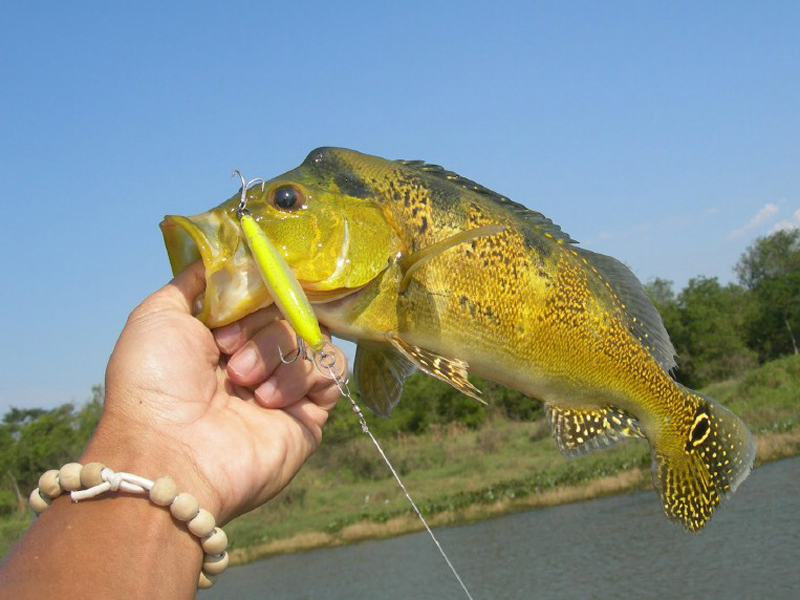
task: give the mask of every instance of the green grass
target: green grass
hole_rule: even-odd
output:
[[[741,379],[710,385],[703,391],[729,407],[740,416],[754,433],[781,432],[788,432],[800,426],[800,356],[788,356],[765,364],[744,374]]]
[[[626,443],[605,453],[576,461],[562,459],[542,422],[520,423],[494,420],[476,432],[449,426],[446,430],[385,440],[381,443],[421,509],[427,516],[462,510],[472,506],[517,498],[565,484],[573,484],[647,464],[648,451],[645,443]],[[229,537],[235,549],[265,543],[283,537],[312,532],[338,533],[346,527],[363,521],[381,523],[411,514],[409,504],[369,440],[355,439],[337,447],[322,447],[282,495],[258,510],[240,518],[228,526]]]
[[[457,426],[429,427],[423,434],[379,434],[380,441],[422,511],[436,523],[462,521],[513,510],[521,510],[543,501],[551,503],[649,485],[649,448],[644,440],[629,440],[604,451],[591,453],[574,461],[562,458],[541,417],[530,422],[516,422],[494,417],[475,430]],[[267,504],[229,524],[226,528],[233,549],[263,548],[250,554],[242,553],[240,559],[323,544],[335,544],[371,536],[388,535],[420,527],[411,517],[410,506],[369,440],[362,433],[355,437],[343,434],[330,436],[286,490]],[[771,362],[744,374],[741,379],[713,384],[702,391],[732,408],[759,437],[759,460],[800,453],[800,387],[800,357],[792,356]],[[5,552],[28,524],[27,518],[0,518],[0,555]],[[338,412],[338,431],[344,432],[346,413]],[[385,426],[367,415],[378,433]],[[303,538],[307,541],[292,545],[291,539]],[[603,478],[607,485],[590,486]],[[354,429],[358,427],[354,416],[350,415]],[[566,489],[576,493],[559,493]]]

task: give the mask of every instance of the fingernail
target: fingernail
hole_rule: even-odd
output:
[[[218,345],[225,349],[233,348],[241,332],[240,326],[238,322],[235,322],[214,330],[214,335]]]
[[[255,393],[258,401],[263,406],[269,406],[272,402],[276,387],[274,379],[271,377],[258,387]]]
[[[246,376],[255,366],[257,359],[256,352],[252,346],[248,345],[238,352],[231,360],[228,365],[235,373],[241,377]]]

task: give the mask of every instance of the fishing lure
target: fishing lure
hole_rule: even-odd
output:
[[[239,176],[242,182],[241,198],[236,213],[240,221],[245,240],[254,258],[265,285],[276,305],[298,336],[311,350],[315,354],[322,352],[326,342],[321,332],[319,323],[306,296],[293,272],[288,266],[281,254],[252,216],[246,207],[248,186],[259,182],[264,185],[263,179],[255,179],[246,183],[240,172],[234,169],[233,174]]]

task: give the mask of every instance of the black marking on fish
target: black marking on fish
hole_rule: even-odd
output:
[[[529,209],[522,205],[469,179],[447,170],[439,165],[426,163],[420,160],[396,160],[395,162],[431,176],[432,181],[439,180],[482,195],[507,208],[525,220],[525,222],[532,226],[533,231],[521,230],[528,243],[536,248],[541,255],[548,255],[550,251],[542,241],[540,236],[545,235],[563,243],[576,243],[576,241],[551,220],[540,213]],[[445,192],[444,196],[450,195]]]
[[[374,193],[372,189],[362,180],[354,175],[342,173],[337,173],[334,177],[334,183],[337,185],[341,192],[351,197],[360,198],[364,198],[368,197]]]
[[[427,231],[428,227],[428,220],[426,216],[422,216],[419,231],[420,234],[424,234]]]

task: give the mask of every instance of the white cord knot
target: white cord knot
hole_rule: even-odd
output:
[[[104,481],[108,483],[108,490],[113,491],[118,491],[120,487],[124,480],[122,474],[116,473],[110,469],[106,468],[101,472],[101,476]]]
[[[102,483],[86,489],[71,492],[71,499],[75,502],[96,497],[108,491],[120,491],[138,494],[142,494],[147,492],[152,488],[153,482],[145,478],[128,473],[121,472],[117,473],[106,467],[101,472]]]

